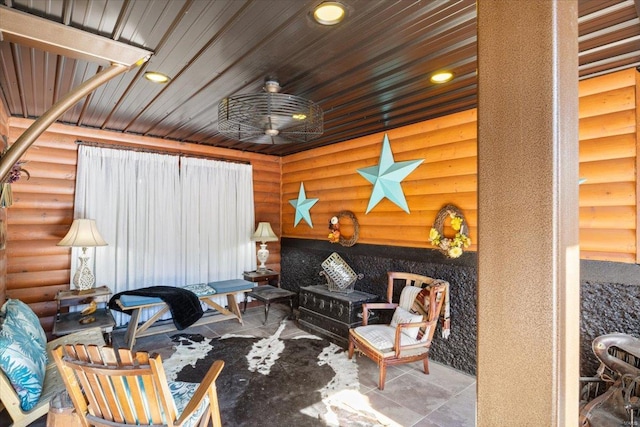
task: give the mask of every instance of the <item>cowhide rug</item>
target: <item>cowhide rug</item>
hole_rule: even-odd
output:
[[[359,393],[357,364],[349,360],[343,349],[336,345],[314,335],[303,335],[285,339],[279,338],[285,327],[284,321],[274,334],[266,338],[241,335],[228,335],[211,339],[200,335],[178,334],[173,336],[175,350],[171,356],[162,360],[168,379],[199,383],[214,360],[223,359],[226,365],[216,382],[223,426],[368,426],[395,425],[392,421],[368,407],[368,399]]]

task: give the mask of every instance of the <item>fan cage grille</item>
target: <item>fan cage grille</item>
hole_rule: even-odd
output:
[[[311,101],[293,95],[277,93],[260,93],[233,96],[223,99],[218,105],[218,131],[227,137],[241,141],[264,140],[266,130],[278,130],[278,137],[298,142],[306,142],[316,138],[323,133],[323,111],[318,105]],[[305,119],[295,119],[294,115],[304,115]]]

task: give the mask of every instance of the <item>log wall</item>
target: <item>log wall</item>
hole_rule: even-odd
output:
[[[637,111],[637,72],[632,69],[580,82],[579,136],[580,176],[587,179],[580,187],[580,236],[581,258],[632,263],[638,262],[637,209],[638,190],[637,185],[637,146],[638,142]]]
[[[423,163],[401,183],[411,214],[406,213],[386,198],[365,216],[372,185],[357,173],[357,169],[378,165],[384,134],[371,135],[281,158],[125,134],[55,124],[26,152],[27,168],[33,177],[29,180],[22,179],[13,185],[14,206],[0,210],[0,221],[5,214],[8,229],[6,252],[0,251],[0,298],[18,298],[30,304],[39,316],[46,330],[51,331],[55,307],[53,297],[58,290],[68,288],[70,280],[70,249],[56,246],[72,222],[78,140],[155,149],[250,162],[254,168],[255,221],[269,221],[277,234],[284,237],[327,240],[329,218],[342,210],[353,210],[360,223],[360,243],[401,247],[429,248],[428,233],[438,211],[444,204],[451,203],[462,209],[469,225],[473,251],[477,250],[477,169],[476,110],[469,110],[448,116],[388,131],[395,162],[424,158]],[[580,176],[587,180],[580,188],[580,238],[582,259],[638,263],[637,196],[639,190],[637,149],[638,143],[638,73],[633,69],[580,82]],[[301,181],[305,183],[306,197],[320,199],[310,210],[314,228],[303,220],[294,227],[295,210],[288,201],[297,199]],[[33,121],[20,118],[8,118],[0,107],[0,131],[12,143]],[[280,270],[280,244],[270,243],[269,267]],[[347,238],[352,231],[349,224],[342,224],[342,231]]]
[[[440,208],[449,203],[456,205],[462,210],[470,227],[471,250],[477,251],[477,170],[476,109],[387,131],[395,161],[424,159],[423,163],[402,181],[402,186],[411,214],[407,213],[385,198],[369,214],[365,214],[373,186],[357,173],[357,169],[378,165],[384,133],[362,137],[338,144],[319,148],[288,156],[283,159],[282,227],[284,237],[326,240],[328,233],[328,219],[342,210],[354,211],[360,225],[359,243],[426,248],[433,248],[428,241],[428,233]],[[631,69],[580,82],[580,177],[587,179],[580,187],[580,232],[581,258],[586,259],[637,263],[637,196],[638,192],[637,165],[637,72]],[[294,227],[295,210],[289,201],[297,198],[300,182],[304,183],[307,198],[319,198],[310,211],[313,229],[303,220]],[[351,229],[347,226],[344,235],[350,236]]]
[[[128,146],[165,151],[169,153],[183,153],[252,163],[253,168],[255,211],[255,221],[269,221],[276,234],[280,235],[280,182],[281,170],[279,157],[261,155],[197,145],[54,124],[29,149],[23,158],[29,162],[25,166],[32,176],[29,180],[22,179],[13,184],[14,204],[6,210],[8,229],[6,288],[6,297],[19,299],[27,303],[38,315],[46,331],[51,331],[56,310],[55,295],[58,290],[70,288],[70,248],[56,246],[67,232],[73,220],[78,140],[95,142],[107,145]],[[31,120],[10,118],[9,140],[12,144],[32,122]],[[268,267],[280,270],[280,242],[269,243],[270,254]]]
[[[0,208],[0,304],[4,302],[6,298],[6,266],[7,262],[6,249],[6,233],[7,221],[6,209]],[[3,103],[0,102],[0,150],[3,150],[8,144],[9,126],[8,122],[9,118]]]
[[[329,219],[343,209],[353,211],[360,225],[359,243],[413,247],[427,247],[429,229],[440,208],[447,203],[454,203],[464,212],[473,244],[471,249],[476,249],[477,205],[477,166],[476,109],[392,130],[387,132],[395,162],[424,159],[423,163],[403,180],[401,185],[410,210],[410,215],[385,198],[365,216],[373,186],[357,173],[357,169],[378,165],[384,134],[376,134],[288,156],[283,159],[283,236],[327,240]],[[297,198],[300,182],[304,183],[307,198],[320,199],[310,210],[313,228],[303,221],[294,227],[295,210],[289,201]],[[352,236],[348,221],[340,226],[346,237]]]

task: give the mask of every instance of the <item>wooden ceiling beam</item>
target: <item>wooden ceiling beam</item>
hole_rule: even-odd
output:
[[[0,41],[4,40],[66,57],[89,61],[107,67],[69,92],[33,123],[0,158],[0,176],[4,183],[12,167],[21,157],[42,132],[80,99],[111,79],[146,62],[150,57],[152,52],[103,37],[12,9],[4,6],[0,6]]]
[[[153,52],[74,28],[0,5],[0,40],[11,42],[71,58],[80,59],[106,66],[114,64],[120,65],[130,68],[137,66],[148,60]]]

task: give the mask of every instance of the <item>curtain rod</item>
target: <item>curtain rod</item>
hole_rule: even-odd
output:
[[[242,164],[252,164],[248,161],[236,160],[212,156],[191,154],[180,152],[171,152],[158,149],[135,147],[125,145],[111,144],[77,140],[75,144],[102,148],[106,148],[132,151],[149,153],[187,157],[221,161]]]

